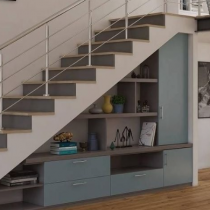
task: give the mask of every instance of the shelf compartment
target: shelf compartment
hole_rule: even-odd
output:
[[[3,192],[13,191],[27,189],[32,188],[36,188],[43,187],[43,184],[30,184],[32,185],[28,185],[16,186],[10,187],[2,185],[0,185],[0,193]]]
[[[129,82],[144,83],[157,83],[158,81],[158,79],[150,79],[136,78],[124,78],[124,79],[120,81],[120,83]]]
[[[109,118],[126,118],[143,117],[153,117],[158,116],[158,113],[156,112],[151,112],[147,113],[128,113],[114,114],[116,113],[110,114],[83,114],[79,115],[76,119],[92,119]]]
[[[155,152],[153,153],[131,154],[129,155],[115,156],[111,157],[111,175],[129,173],[143,171],[151,170],[156,169],[162,169],[163,167],[163,152]]]
[[[43,209],[43,207],[36,205],[24,202],[16,202],[18,203],[13,203],[0,205],[0,210],[36,210]]]

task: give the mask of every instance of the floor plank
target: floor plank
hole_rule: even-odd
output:
[[[148,193],[139,195],[129,196],[123,198],[119,198],[111,199],[84,205],[79,206],[79,205],[75,206],[59,208],[56,210],[209,210],[210,208],[210,169],[204,169],[199,172],[199,186],[197,187],[185,186],[179,187],[176,189],[170,190],[172,189],[166,189],[161,191],[153,192]]]

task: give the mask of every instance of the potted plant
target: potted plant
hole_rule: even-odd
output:
[[[114,109],[114,113],[123,113],[125,101],[126,101],[125,97],[120,95],[116,95],[112,97],[112,102]]]

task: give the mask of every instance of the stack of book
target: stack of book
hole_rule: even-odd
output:
[[[0,183],[3,185],[11,187],[14,186],[20,186],[25,185],[36,184],[38,179],[38,174],[36,172],[29,170],[22,170],[18,171],[13,171],[8,174],[3,178],[1,179]]]
[[[76,154],[77,152],[77,143],[75,142],[52,142],[51,145],[50,150],[51,154],[58,155],[67,155]]]

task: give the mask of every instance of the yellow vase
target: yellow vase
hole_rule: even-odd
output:
[[[103,112],[107,114],[108,114],[112,113],[113,109],[113,107],[111,103],[111,96],[109,95],[105,95],[104,98],[104,103],[102,107]]]

